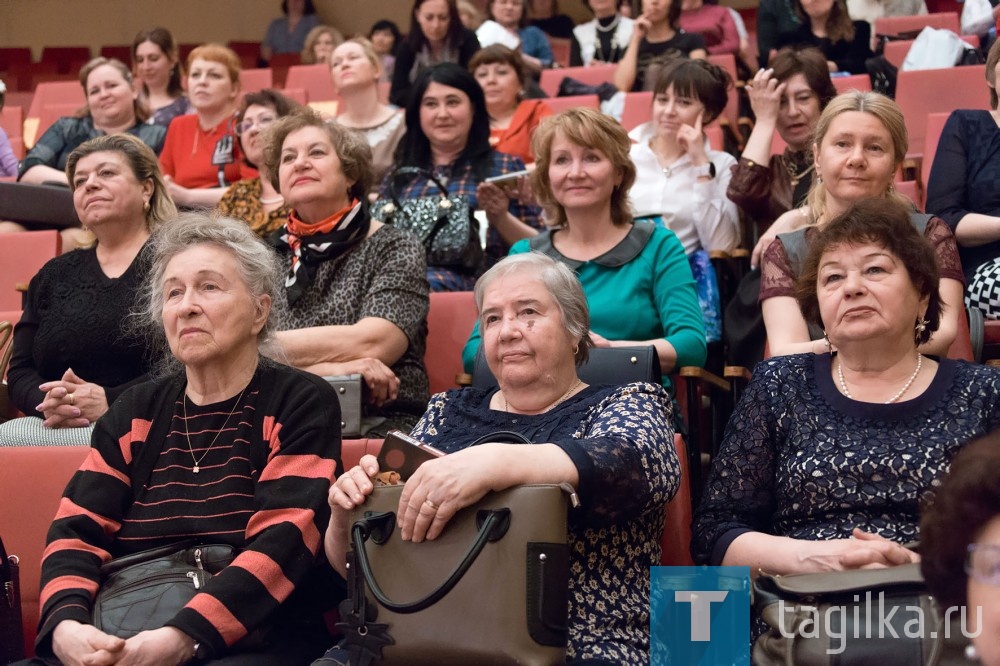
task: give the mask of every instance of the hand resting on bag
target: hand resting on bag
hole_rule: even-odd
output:
[[[125,644],[125,640],[105,633],[93,626],[72,620],[63,620],[54,628],[52,643],[54,653],[64,666],[104,666],[117,663],[121,659]]]
[[[878,535],[854,528],[851,538],[815,541],[775,536],[758,532],[750,532],[740,535],[731,543],[721,564],[728,565],[749,565],[752,573],[763,571],[773,574],[792,574],[882,568],[919,561],[919,555],[899,544]]]

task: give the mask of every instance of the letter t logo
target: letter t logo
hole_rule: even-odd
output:
[[[707,642],[711,640],[711,618],[710,609],[711,603],[724,601],[728,595],[728,591],[675,591],[674,602],[691,603],[691,640],[697,642]]]

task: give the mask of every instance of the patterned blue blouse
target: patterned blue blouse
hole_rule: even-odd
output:
[[[570,514],[569,658],[621,665],[648,664],[649,655],[649,566],[659,565],[665,503],[677,492],[681,469],[674,449],[670,398],[661,387],[639,382],[621,387],[590,387],[545,413],[537,415],[510,414],[489,408],[493,392],[474,389],[454,390],[432,396],[427,412],[412,432],[414,437],[448,453],[461,450],[480,437],[498,431],[516,431],[535,443],[557,443],[578,467],[581,507]]]
[[[731,542],[741,534],[752,531],[807,540],[847,539],[855,526],[903,544],[918,537],[920,504],[932,494],[957,451],[967,442],[1000,427],[1000,370],[948,359],[942,360],[929,388],[914,399],[888,405],[859,402],[842,395],[833,384],[830,354],[802,354],[774,358],[759,364],[728,426],[693,522],[692,555],[697,563],[720,564]]]

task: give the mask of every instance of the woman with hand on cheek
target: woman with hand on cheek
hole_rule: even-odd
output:
[[[618,89],[625,92],[651,90],[660,70],[676,57],[688,57],[694,59],[705,59],[708,55],[704,39],[699,35],[685,32],[680,26],[681,0],[642,0],[642,14],[634,21],[630,41],[615,71],[613,82]]]
[[[735,159],[726,153],[708,149],[702,127],[715,119],[724,109],[731,80],[723,70],[705,61],[695,60],[678,60],[663,70],[656,81],[652,121],[639,126],[629,134],[634,142],[631,154],[637,170],[636,183],[630,193],[630,200],[637,217],[661,217],[665,225],[677,235],[689,256],[699,250],[733,250],[739,243],[738,212],[726,193]]]

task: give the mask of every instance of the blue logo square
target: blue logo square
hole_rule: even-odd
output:
[[[652,666],[693,666],[750,665],[750,593],[751,587],[749,567],[705,567],[652,567],[650,571],[651,629],[651,647],[650,662]]]

